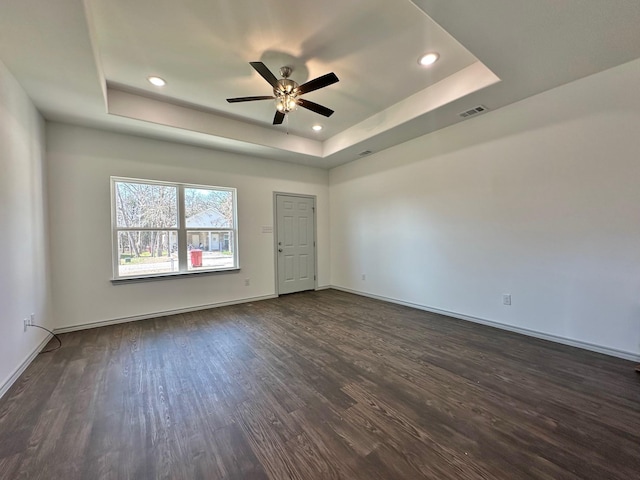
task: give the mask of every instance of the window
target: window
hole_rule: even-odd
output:
[[[203,271],[238,269],[236,214],[236,190],[231,188],[194,185],[112,177],[112,222],[114,279],[171,275]]]

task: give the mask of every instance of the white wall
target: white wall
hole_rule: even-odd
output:
[[[332,170],[330,174],[332,285],[598,346],[631,359],[640,357],[640,88],[640,61],[635,61],[555,89]],[[512,294],[513,306],[502,306],[502,293]]]
[[[271,295],[275,293],[273,234],[263,234],[260,227],[273,225],[273,191],[317,195],[318,286],[329,284],[329,225],[328,172],[324,170],[159,141],[55,123],[47,123],[47,136],[53,305],[57,328],[62,328],[215,304]],[[140,283],[112,285],[110,213],[110,175],[234,187],[238,190],[239,245],[241,271],[237,273],[192,276]],[[250,287],[243,284],[249,277]]]
[[[35,312],[37,324],[51,328],[49,307],[46,221],[44,201],[44,122],[23,90],[1,61],[0,64],[0,396],[14,379],[14,374],[19,371],[47,335],[44,331],[31,327],[25,334],[22,320]]]

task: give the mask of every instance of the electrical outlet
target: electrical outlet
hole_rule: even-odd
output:
[[[250,279],[248,278],[246,278],[244,282],[245,287],[246,286],[250,286]]]
[[[362,278],[363,281],[366,281],[366,274],[362,274],[361,278]]]
[[[28,318],[24,318],[23,320],[23,324],[24,332],[26,332],[29,324],[29,320]]]
[[[511,305],[511,294],[503,294],[503,304],[506,305]]]
[[[29,325],[31,326],[35,325],[35,313],[32,313],[30,316],[29,321]]]

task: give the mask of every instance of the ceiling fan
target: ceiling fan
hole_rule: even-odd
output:
[[[292,72],[292,68],[285,66],[280,69],[280,73],[283,78],[277,79],[273,73],[261,62],[250,62],[251,66],[273,87],[273,96],[256,96],[232,98],[227,99],[227,102],[232,103],[272,99],[275,99],[276,105],[276,112],[273,121],[273,125],[278,125],[282,123],[286,115],[298,106],[302,107],[324,116],[329,117],[335,112],[326,107],[299,97],[305,94],[333,84],[339,81],[338,77],[333,73],[326,74],[300,85],[294,81],[289,79]]]

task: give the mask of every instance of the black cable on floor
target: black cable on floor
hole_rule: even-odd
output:
[[[47,350],[40,351],[39,354],[52,352],[60,348],[62,345],[61,339],[53,332],[44,327],[37,325],[32,324],[27,326],[32,327],[34,327],[42,329],[48,332],[58,341],[59,345],[57,347]]]

